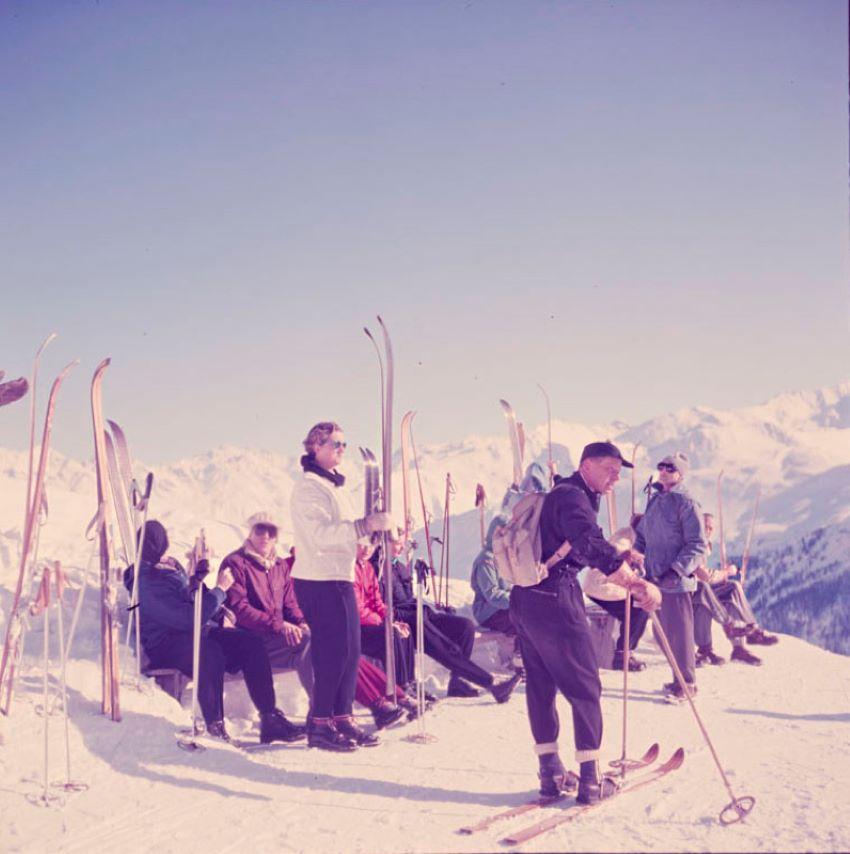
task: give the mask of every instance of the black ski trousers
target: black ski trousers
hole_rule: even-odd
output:
[[[352,583],[347,581],[318,581],[295,578],[294,585],[297,600],[310,629],[311,640],[310,645],[314,678],[313,696],[310,714],[315,718],[326,718],[352,714],[360,653],[360,636],[359,613]]]
[[[526,675],[526,700],[532,733],[536,744],[549,746],[541,752],[555,752],[559,732],[559,719],[556,707],[556,696],[559,689],[570,704],[572,711],[576,757],[579,762],[597,759],[602,738],[603,724],[600,700],[601,684],[586,615],[582,591],[575,576],[566,574],[550,578],[535,587],[514,586],[510,595],[510,611],[521,641],[521,649]]]
[[[311,702],[314,689],[314,679],[312,661],[310,649],[310,632],[304,628],[301,639],[296,645],[287,645],[284,635],[276,634],[267,634],[262,636],[272,670],[285,670],[296,669],[299,679]]]
[[[224,672],[235,673],[241,670],[252,702],[261,713],[272,712],[275,707],[275,697],[270,664],[262,639],[255,634],[239,628],[212,628],[202,633],[200,649],[200,677],[194,681],[199,703],[206,724],[224,719],[223,698]],[[157,646],[145,650],[153,667],[173,667],[192,679],[193,651],[193,638],[190,632],[173,632],[165,637]]]
[[[440,611],[432,611],[429,607],[424,614],[424,629],[425,653],[449,670],[452,678],[462,678],[488,690],[493,684],[494,676],[470,660],[474,644],[475,630],[473,622],[467,618]],[[396,619],[405,621],[411,627],[411,637],[415,638],[416,624],[415,609],[396,608]]]
[[[414,681],[414,659],[415,649],[412,629],[409,637],[403,638],[394,630],[394,652],[396,685],[403,687]],[[385,672],[386,670],[386,651],[385,630],[384,626],[361,625],[360,629],[361,637],[361,650],[362,654],[380,661]]]
[[[624,647],[625,623],[625,600],[610,601],[598,599],[594,597],[587,597],[620,622],[618,639],[616,645],[616,650],[622,654]],[[629,647],[633,651],[637,646],[645,630],[649,617],[648,612],[639,608],[632,603],[630,610],[630,626]]]

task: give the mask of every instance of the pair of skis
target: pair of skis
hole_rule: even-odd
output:
[[[560,826],[566,824],[624,794],[638,790],[658,781],[682,766],[685,754],[683,748],[678,748],[663,764],[655,765],[659,752],[659,744],[653,744],[646,752],[642,758],[634,763],[631,770],[638,772],[628,780],[622,783],[615,795],[602,801],[586,804],[573,803],[538,821],[512,832],[499,841],[504,844],[514,845],[526,842]],[[495,825],[560,803],[559,799],[549,799],[539,798],[489,816],[476,824],[458,829],[459,833],[469,835],[479,833]]]
[[[139,567],[143,550],[150,495],[153,483],[153,473],[147,473],[144,488],[140,488],[133,474],[132,462],[125,433],[116,422],[108,419],[109,430],[104,431],[105,446],[109,479],[122,549],[118,552],[126,568],[133,565],[133,579],[125,641],[126,646],[131,646],[131,633],[135,625],[134,645],[136,666],[135,685],[140,686],[141,674],[141,652],[139,607]]]
[[[394,382],[394,364],[392,346],[387,327],[379,315],[377,319],[381,329],[383,346],[383,354],[377,340],[366,326],[364,331],[374,346],[378,361],[380,385],[382,461],[382,486],[379,503],[381,512],[391,513],[392,459],[392,418]],[[394,613],[392,573],[393,557],[390,545],[392,539],[385,531],[382,535],[383,563],[383,573],[387,614],[385,622],[385,658],[387,681],[386,691],[389,698],[394,699],[396,686],[394,644]]]
[[[44,350],[57,335],[52,332],[39,347],[34,360],[31,382],[30,437],[26,500],[22,546],[18,576],[10,610],[0,665],[0,710],[5,715],[9,714],[14,687],[15,675],[22,651],[25,628],[23,593],[31,587],[38,551],[39,528],[46,521],[47,507],[45,483],[53,421],[58,393],[62,384],[72,369],[78,364],[78,360],[71,361],[59,374],[51,387],[46,410],[38,463],[34,470],[36,415],[36,390],[39,361]]]

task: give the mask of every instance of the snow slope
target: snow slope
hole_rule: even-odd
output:
[[[42,763],[41,719],[32,705],[38,700],[36,673],[24,681],[28,689],[4,724],[6,743],[0,750],[0,850],[11,852],[204,851],[458,851],[501,850],[497,839],[526,822],[521,818],[474,837],[458,836],[455,829],[530,797],[537,782],[521,687],[509,703],[501,707],[488,700],[442,700],[427,721],[436,743],[420,746],[403,740],[414,725],[386,731],[381,746],[341,757],[284,745],[248,754],[221,747],[190,755],[175,747],[175,729],[187,722],[186,712],[166,695],[123,690],[124,720],[118,725],[98,715],[99,673],[92,660],[75,660],[70,667],[72,775],[89,783],[89,791],[66,796],[65,807],[43,808],[29,804],[26,795],[38,794]],[[657,739],[665,755],[681,744],[688,754],[683,768],[660,785],[627,795],[521,848],[528,851],[670,851],[833,851],[850,849],[845,793],[850,782],[850,744],[845,736],[850,719],[850,661],[788,636],[764,652],[765,664],[760,670],[733,664],[700,671],[698,705],[736,794],[756,797],[756,809],[744,824],[723,828],[715,818],[729,798],[687,706],[673,707],[662,703],[656,690],[669,672],[649,642],[640,648],[650,667],[631,678],[630,755],[637,755]],[[604,670],[605,758],[620,755],[620,676]],[[50,716],[51,780],[64,778],[60,717]],[[295,706],[296,679],[286,674],[277,683],[286,708]],[[559,700],[564,726],[561,751],[568,761],[571,754],[569,712]],[[245,708],[238,685],[228,697],[228,713]]]

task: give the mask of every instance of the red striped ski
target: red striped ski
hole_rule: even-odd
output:
[[[466,835],[474,834],[487,829],[493,825],[527,813],[537,809],[561,803],[561,798],[538,798],[491,815],[474,825],[459,828],[457,832]],[[657,758],[660,751],[659,745],[655,743],[647,749],[644,755],[632,765],[630,770],[637,770],[653,764]]]
[[[623,785],[614,796],[589,804],[575,804],[553,816],[521,829],[500,840],[502,844],[513,845],[521,844],[575,819],[596,808],[613,800],[622,795],[639,789],[656,782],[682,766],[685,754],[683,748],[678,748],[665,763],[647,770]]]

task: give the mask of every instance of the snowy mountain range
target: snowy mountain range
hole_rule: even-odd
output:
[[[687,487],[706,509],[717,513],[717,477],[723,471],[723,508],[729,555],[741,554],[758,487],[762,494],[748,578],[758,614],[767,627],[798,635],[832,650],[850,654],[845,612],[850,574],[850,381],[831,388],[782,394],[761,405],[728,411],[693,406],[631,427],[622,423],[590,425],[555,420],[552,424],[553,455],[562,473],[570,472],[586,442],[602,438],[614,440],[628,457],[636,444],[638,510],[643,506],[641,489],[661,456],[683,449],[692,458]],[[180,556],[203,526],[216,553],[222,556],[241,543],[246,518],[260,509],[270,512],[281,522],[284,542],[289,536],[289,496],[294,480],[301,475],[297,457],[233,447],[222,447],[185,460],[150,467],[156,477],[150,512],[171,531],[174,554]],[[426,508],[432,519],[432,535],[441,536],[447,473],[452,479],[450,567],[462,600],[469,566],[479,547],[479,519],[473,503],[477,483],[484,485],[488,516],[498,509],[512,475],[510,447],[506,433],[498,436],[469,436],[457,442],[418,447]],[[82,534],[96,509],[93,466],[53,452],[46,485],[50,513],[40,535],[40,557],[60,560],[68,566],[85,567],[92,551]],[[27,453],[0,448],[0,587],[12,587],[19,559],[27,461]],[[547,460],[547,424],[541,424],[527,431],[526,462]],[[616,492],[620,521],[629,519],[631,487],[627,471]],[[362,480],[356,449],[347,460],[348,487],[359,492]],[[412,515],[415,528],[423,525],[415,474],[411,469]],[[395,516],[401,518],[401,463],[397,452],[394,467]],[[147,466],[137,462],[137,476],[142,477]],[[124,424],[132,446],[132,424]]]

